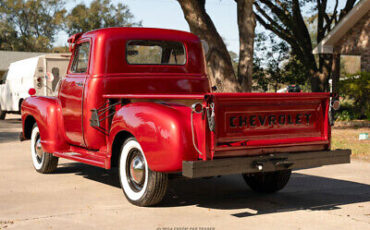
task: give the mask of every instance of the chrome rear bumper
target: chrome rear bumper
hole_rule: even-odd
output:
[[[247,173],[268,172],[288,169],[293,170],[318,167],[325,165],[348,163],[350,163],[351,150],[348,149],[344,150],[337,149],[339,150],[325,151],[303,152],[273,154],[258,156],[243,157],[218,159],[203,161],[183,161],[182,175],[186,177],[194,178],[223,175]]]

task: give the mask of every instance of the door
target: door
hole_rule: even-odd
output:
[[[83,111],[83,107],[84,87],[86,79],[89,73],[89,63],[90,45],[89,41],[81,41],[76,44],[76,47],[72,58],[72,62],[69,70],[61,85],[59,96],[61,103],[64,120],[64,124],[67,140],[71,145],[85,146],[83,135],[83,124],[82,119]]]

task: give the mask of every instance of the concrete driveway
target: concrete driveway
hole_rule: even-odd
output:
[[[295,171],[287,187],[279,193],[271,195],[261,195],[253,193],[245,184],[240,175],[217,178],[188,180],[180,177],[171,179],[167,195],[158,207],[142,208],[131,205],[125,198],[121,190],[116,172],[64,160],[59,160],[59,167],[55,174],[43,175],[36,172],[31,163],[29,141],[19,142],[18,135],[21,123],[18,116],[8,116],[7,120],[0,122],[0,229],[154,229],[176,229],[180,230],[201,229],[317,229],[370,229],[370,162],[354,160],[351,164],[330,166],[307,170]]]

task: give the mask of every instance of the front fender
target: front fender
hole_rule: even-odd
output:
[[[64,151],[68,149],[68,145],[65,138],[65,133],[62,112],[61,106],[58,98],[52,97],[27,97],[23,102],[21,108],[22,118],[23,136],[26,137],[27,127],[25,123],[28,117],[33,117],[39,127],[41,142],[44,151],[51,153],[56,152],[60,152]]]
[[[150,102],[137,102],[125,106],[118,110],[113,118],[109,140],[110,146],[112,146],[115,136],[122,131],[126,131],[132,134],[140,144],[143,150],[150,169],[154,171],[169,172],[182,171],[182,160],[197,160],[197,155],[193,146],[190,127],[190,108],[183,106],[168,105]]]

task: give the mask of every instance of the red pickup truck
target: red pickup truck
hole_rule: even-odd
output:
[[[72,54],[66,78],[62,79],[57,97],[30,96],[22,104],[23,139],[31,139],[31,152],[34,169],[41,173],[50,173],[56,169],[59,157],[65,158],[108,169],[118,167],[120,181],[124,194],[131,203],[141,206],[153,205],[161,201],[166,191],[169,173],[180,173],[185,177],[194,178],[233,174],[242,174],[247,184],[254,190],[260,192],[276,192],[287,184],[292,170],[332,164],[350,163],[350,150],[330,150],[331,129],[329,119],[331,104],[330,93],[213,93],[210,89],[202,45],[198,37],[190,33],[171,30],[142,28],[107,28],[73,35],[68,40]]]

